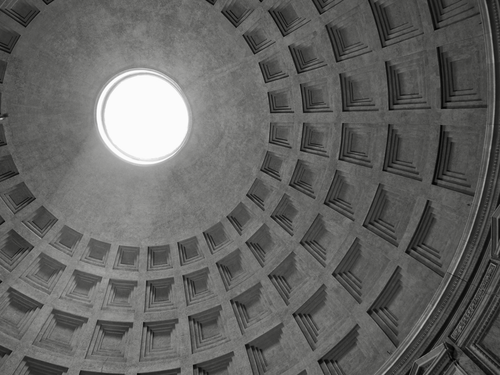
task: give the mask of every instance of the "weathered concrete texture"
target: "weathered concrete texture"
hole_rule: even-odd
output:
[[[251,182],[255,167],[259,163],[267,133],[269,115],[260,109],[266,107],[266,94],[258,67],[250,58],[248,47],[224,26],[227,21],[221,14],[207,18],[207,7],[192,1],[147,2],[125,1],[102,1],[68,2],[51,3],[50,10],[39,15],[20,40],[9,62],[10,68],[5,79],[5,109],[11,113],[12,139],[18,150],[15,160],[34,193],[76,229],[87,231],[104,240],[132,242],[170,238],[182,239],[185,234],[204,229],[206,224],[220,218],[236,205]],[[189,99],[193,112],[193,130],[191,140],[177,157],[159,166],[140,168],[126,164],[112,156],[100,140],[94,123],[93,112],[98,93],[106,81],[116,73],[131,67],[150,67],[168,74],[178,82]],[[136,117],[140,132],[141,114],[130,108],[130,115]]]

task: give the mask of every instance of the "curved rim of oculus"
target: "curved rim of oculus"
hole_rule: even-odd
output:
[[[171,78],[156,70],[144,68],[136,68],[123,71],[112,78],[105,84],[98,97],[95,109],[95,119],[99,133],[103,141],[110,151],[121,159],[136,165],[151,165],[160,163],[175,156],[187,142],[191,129],[191,110],[186,97],[177,83]]]

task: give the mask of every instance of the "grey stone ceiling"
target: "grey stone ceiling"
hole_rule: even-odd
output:
[[[446,339],[462,310],[461,297],[479,283],[475,278],[486,269],[487,225],[498,193],[492,187],[496,131],[490,122],[495,110],[492,55],[488,25],[490,0],[217,0],[149,1],[125,0],[20,0],[0,5],[0,106],[9,116],[0,129],[0,373],[8,375],[185,374],[319,375],[406,374],[415,360]],[[193,110],[193,132],[185,148],[174,159],[153,167],[135,167],[115,158],[100,140],[93,119],[96,96],[111,76],[131,67],[153,68],[169,75],[184,89]],[[130,108],[130,115],[136,117],[139,131],[141,115]],[[496,341],[489,336],[484,345],[494,348]]]

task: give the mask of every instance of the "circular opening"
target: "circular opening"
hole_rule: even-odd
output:
[[[172,157],[179,151],[186,141],[190,126],[190,115],[187,102],[179,87],[172,79],[161,73],[150,69],[133,69],[121,73],[113,78],[106,84],[99,97],[96,108],[96,118],[99,132],[103,140],[110,150],[122,159],[135,164],[148,165],[159,163]]]

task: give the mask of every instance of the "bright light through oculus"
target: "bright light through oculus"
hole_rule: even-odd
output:
[[[104,88],[98,100],[96,111],[98,128],[105,143],[113,152],[126,161],[137,164],[155,164],[172,157],[183,145],[189,130],[189,110],[184,98],[176,84],[166,76],[156,71],[144,69],[137,69],[124,72],[112,79]]]

